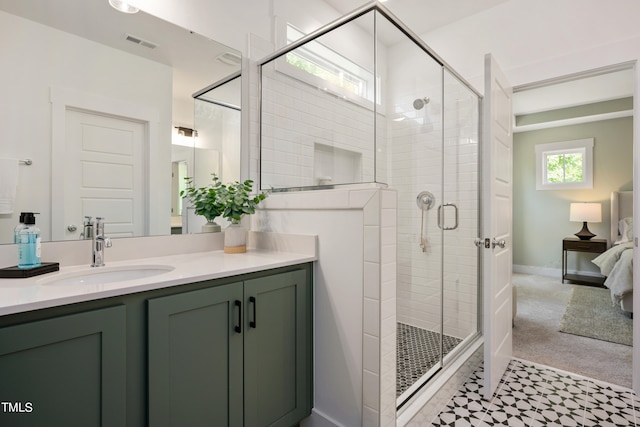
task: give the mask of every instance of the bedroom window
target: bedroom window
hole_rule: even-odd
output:
[[[536,190],[593,189],[593,138],[541,144],[536,145]]]

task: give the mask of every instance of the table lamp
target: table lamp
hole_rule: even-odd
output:
[[[583,227],[575,236],[582,240],[589,240],[596,235],[590,232],[587,226],[587,222],[602,222],[601,203],[570,203],[570,221],[577,222],[583,222]]]

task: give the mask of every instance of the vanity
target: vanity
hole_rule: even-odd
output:
[[[0,413],[0,424],[87,426],[194,426],[201,425],[230,426],[293,426],[311,413],[313,376],[312,355],[312,263],[315,259],[315,236],[304,236],[308,249],[299,250],[290,244],[278,244],[255,233],[249,238],[250,248],[246,254],[225,254],[220,250],[109,262],[106,267],[91,269],[84,265],[62,267],[61,271],[27,279],[0,280],[0,401],[9,402]],[[155,270],[146,277],[136,277],[138,271],[151,268]],[[97,272],[107,279],[92,279]]]

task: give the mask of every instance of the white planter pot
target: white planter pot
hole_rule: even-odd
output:
[[[247,230],[240,224],[235,224],[233,223],[224,229],[224,253],[242,253],[246,252],[246,248]]]
[[[203,233],[212,232],[220,232],[221,230],[221,226],[214,222],[208,222],[203,225],[202,224],[201,230]]]

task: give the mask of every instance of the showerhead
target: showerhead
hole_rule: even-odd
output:
[[[419,110],[423,108],[424,106],[430,102],[430,98],[428,97],[426,97],[422,98],[414,99],[413,104],[414,109]]]

